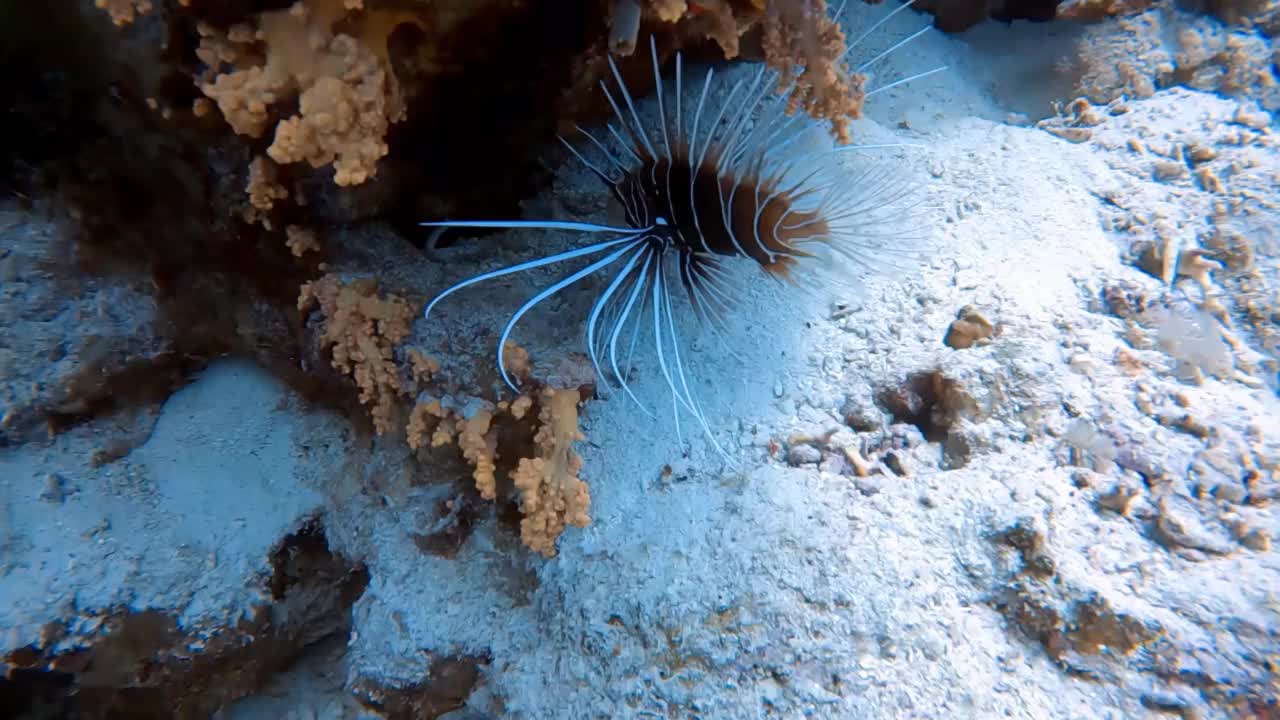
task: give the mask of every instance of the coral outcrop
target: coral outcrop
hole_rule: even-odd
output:
[[[411,411],[407,431],[408,445],[416,450],[456,444],[471,468],[475,489],[483,500],[504,502],[515,499],[522,517],[519,534],[524,545],[548,558],[556,555],[556,541],[568,526],[583,528],[589,524],[590,495],[586,484],[578,478],[583,464],[573,445],[584,438],[578,427],[578,408],[582,398],[580,390],[544,387],[539,391],[521,395],[511,401],[470,403],[458,408],[455,402],[424,394]]]
[[[280,164],[305,162],[314,167],[333,165],[336,185],[359,185],[376,174],[378,161],[388,153],[386,138],[390,125],[405,120],[406,108],[388,50],[388,37],[402,24],[417,27],[417,16],[407,12],[367,10],[350,17],[354,26],[348,33],[333,30],[351,12],[363,10],[362,5],[344,0],[300,0],[288,9],[263,12],[256,20],[256,27],[240,24],[223,33],[205,22],[198,26],[202,41],[196,52],[214,77],[201,85],[202,92],[215,102],[226,120],[237,133],[257,138],[271,129],[273,106],[296,97],[298,112],[277,122],[267,154]]]
[[[322,315],[321,344],[331,352],[333,367],[352,378],[359,389],[359,402],[368,407],[377,433],[382,434],[391,431],[396,423],[397,398],[407,390],[399,365],[394,360],[394,349],[409,333],[410,324],[416,312],[407,302],[395,296],[379,297],[376,280],[359,280],[346,284],[332,274],[302,285],[297,308],[304,312],[318,307]]]

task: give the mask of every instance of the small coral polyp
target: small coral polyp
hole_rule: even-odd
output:
[[[95,6],[108,12],[114,24],[121,26],[130,24],[139,16],[150,12],[153,8],[152,0],[95,0]]]

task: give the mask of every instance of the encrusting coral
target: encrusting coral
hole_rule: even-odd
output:
[[[333,367],[354,379],[359,389],[359,402],[369,407],[376,432],[382,435],[394,428],[397,398],[407,389],[393,356],[394,347],[408,336],[416,312],[406,301],[395,296],[379,297],[376,281],[366,279],[344,283],[333,274],[302,285],[298,302],[298,310],[307,311],[318,307],[323,315],[322,345],[331,349]]]

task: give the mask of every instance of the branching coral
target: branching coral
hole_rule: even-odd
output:
[[[849,142],[849,120],[860,118],[865,94],[865,76],[850,73],[841,61],[846,47],[844,34],[837,22],[828,16],[825,0],[807,0],[793,3],[771,3],[765,22],[763,39],[766,62],[779,72],[779,90],[795,84],[789,99],[791,111],[802,109],[813,118],[831,121],[833,132],[841,142]]]
[[[556,540],[567,526],[584,527],[589,524],[590,495],[586,484],[578,478],[582,460],[573,449],[573,443],[584,438],[578,428],[579,390],[546,388],[539,392],[537,400],[527,395],[494,406],[484,403],[461,411],[431,396],[422,397],[411,412],[407,429],[408,445],[415,450],[428,446],[437,447],[456,442],[464,457],[473,468],[473,479],[480,496],[491,501],[499,498],[499,473],[507,471],[518,497],[521,513],[521,539],[526,546],[548,557],[554,556]],[[528,423],[519,423],[537,403],[537,424],[532,439],[535,454],[499,466],[499,428],[528,428]],[[509,437],[519,453],[527,452],[528,435],[523,431]]]
[[[474,468],[474,477],[477,489],[484,499],[496,499],[496,435],[490,430],[494,418],[493,411],[481,410],[459,423],[458,445],[464,457]]]
[[[532,366],[528,351],[511,341],[507,341],[504,348],[504,368],[510,376],[522,381],[528,378],[532,371]]]
[[[410,349],[407,353],[410,363],[410,370],[415,383],[421,386],[429,382],[442,369],[439,361],[424,354],[416,349]]]
[[[332,39],[326,51],[329,59],[337,64],[338,74],[318,78],[300,95],[299,114],[283,121],[277,126],[275,140],[268,150],[270,157],[280,163],[308,162],[313,168],[332,163],[335,171],[335,184],[354,185],[362,183],[376,172],[376,162],[389,151],[384,139],[389,123],[403,119],[404,111],[390,75],[378,62],[374,55],[349,36],[338,36]]]
[[[150,12],[153,8],[152,0],[95,0],[95,6],[108,12],[113,22],[120,27],[132,23],[139,16]]]
[[[759,21],[766,4],[765,0],[700,0],[694,3],[683,0],[646,0],[642,11],[660,22],[671,24],[682,23],[691,35],[705,37],[718,43],[727,60],[738,57],[740,50],[740,37]],[[620,0],[614,3],[612,48],[624,56],[634,50],[636,35],[639,29],[639,16],[631,17],[639,7],[636,0]]]
[[[704,4],[701,11],[694,21],[701,26],[702,33],[721,47],[727,59],[732,59],[738,56],[740,51],[740,37],[751,24],[749,19],[738,18],[733,12],[731,4],[726,0],[717,0],[709,4]]]
[[[307,253],[319,251],[320,247],[314,230],[296,225],[287,225],[286,230],[286,243],[294,257],[301,257]]]
[[[298,114],[278,122],[268,156],[282,164],[305,162],[316,168],[332,163],[337,185],[358,185],[375,176],[377,161],[388,153],[385,137],[390,125],[405,119],[405,108],[386,47],[388,35],[402,22],[417,23],[411,14],[388,11],[363,12],[351,33],[335,33],[332,27],[363,3],[353,0],[301,0],[288,9],[261,13],[256,31],[240,24],[224,34],[204,24],[199,28],[202,38],[198,55],[218,76],[202,85],[203,92],[216,103],[236,133],[260,138],[274,121],[273,106],[298,95]]]
[[[450,444],[456,441],[464,457],[474,468],[473,477],[478,491],[483,498],[493,501],[497,496],[497,432],[493,422],[497,414],[489,403],[462,411],[446,406],[441,400],[428,396],[420,399],[411,412],[406,432],[407,442],[411,449],[417,450],[429,446],[434,448]],[[498,407],[499,413],[507,407],[505,403]]]
[[[287,199],[289,192],[277,179],[278,173],[277,167],[267,158],[260,156],[250,162],[249,175],[246,190],[249,196],[251,207],[261,211],[268,211],[273,208],[277,200]]]
[[[324,316],[322,344],[332,349],[332,367],[353,377],[358,387],[360,402],[369,407],[376,431],[381,435],[393,429],[397,397],[405,391],[405,385],[393,357],[393,348],[408,335],[416,312],[406,301],[395,296],[379,297],[376,282],[367,279],[344,283],[331,274],[302,286],[298,304],[299,309],[305,311],[318,307]]]
[[[445,409],[439,400],[431,399],[416,404],[412,410],[406,431],[407,443],[414,450],[427,447],[439,447],[453,442],[455,428],[451,413]]]
[[[543,389],[539,419],[541,425],[534,439],[538,449],[535,458],[522,458],[512,480],[520,494],[521,511],[525,517],[521,523],[521,537],[526,545],[548,557],[555,555],[555,542],[568,524],[581,528],[590,524],[589,510],[590,497],[587,485],[578,478],[582,461],[573,448],[573,443],[584,438],[578,428],[578,404],[580,400],[579,390]]]
[[[693,3],[682,0],[648,0],[645,9],[650,16],[664,23],[687,23],[689,31],[710,38],[719,45],[728,60],[740,54],[740,37],[757,26],[761,29],[765,62],[779,73],[779,93],[790,89],[790,111],[802,110],[814,118],[829,121],[834,135],[842,142],[849,142],[849,121],[860,117],[865,93],[865,76],[850,72],[843,61],[847,41],[837,20],[830,16],[826,0],[754,0],[734,2],[730,0],[703,0]],[[613,48],[634,48],[634,40],[617,34],[631,27],[626,21],[631,2],[615,3]]]

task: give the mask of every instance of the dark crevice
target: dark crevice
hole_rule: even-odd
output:
[[[877,397],[877,403],[892,416],[895,422],[913,425],[931,442],[944,442],[956,422],[971,410],[972,402],[960,388],[959,383],[946,377],[939,371],[913,373],[901,384],[882,390]]]
[[[477,13],[440,42],[437,52],[451,60],[458,70],[434,77],[419,93],[408,111],[412,121],[393,128],[389,140],[393,162],[404,181],[388,217],[402,233],[422,243],[427,237],[418,222],[441,218],[520,218],[520,203],[548,182],[551,174],[540,158],[559,130],[557,122],[564,114],[564,92],[573,80],[576,59],[584,55],[593,42],[605,35],[597,5],[593,0],[573,0],[568,3],[529,6],[527,12],[508,15],[496,22],[488,13]]]
[[[462,707],[480,679],[482,669],[490,663],[489,656],[443,655],[431,654],[427,677],[419,683],[404,687],[387,687],[367,679],[357,680],[353,688],[356,697],[369,708],[377,711],[389,720],[433,720],[444,714]]]
[[[207,718],[226,703],[259,690],[276,673],[286,670],[310,647],[322,640],[349,632],[351,607],[368,586],[368,572],[330,551],[321,526],[314,520],[282,540],[270,559],[274,575],[267,581],[273,602],[256,608],[252,616],[209,636],[191,637],[180,631],[174,615],[152,610],[137,612],[121,609],[103,615],[101,635],[85,638],[77,649],[54,651],[77,619],[45,628],[45,647],[29,647],[11,652],[3,659],[11,668],[0,686],[0,708],[18,710],[20,717],[133,718]]]

